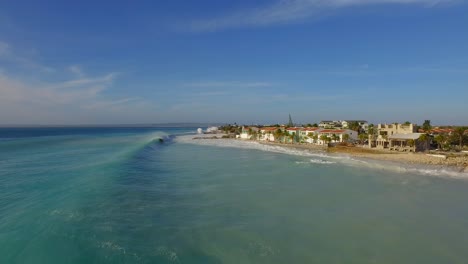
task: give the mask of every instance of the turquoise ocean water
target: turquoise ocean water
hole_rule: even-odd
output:
[[[195,128],[35,128],[7,129],[3,127],[0,131],[0,263],[335,263],[468,263],[468,176],[451,171],[433,168],[402,167],[395,164],[357,160],[344,156],[328,156],[324,154],[290,150],[251,143],[225,140],[191,140]]]

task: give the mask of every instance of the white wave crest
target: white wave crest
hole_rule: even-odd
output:
[[[336,162],[329,161],[320,159],[311,159],[310,161],[306,162],[300,161],[296,161],[296,164],[335,164]]]

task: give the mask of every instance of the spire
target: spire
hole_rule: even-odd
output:
[[[294,126],[290,113],[289,116],[289,120],[288,125],[289,127],[293,127]]]

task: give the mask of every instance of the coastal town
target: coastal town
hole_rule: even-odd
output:
[[[468,141],[468,129],[464,127],[433,127],[429,120],[425,120],[422,126],[409,122],[385,124],[387,123],[373,125],[364,120],[354,120],[322,121],[318,124],[296,125],[290,119],[290,123],[281,125],[279,124],[263,126],[261,125],[226,125],[219,128],[229,137],[246,140],[252,140],[283,143],[290,144],[310,144],[322,146],[355,146],[372,149],[405,152],[417,152],[433,150],[444,151],[465,151]]]
[[[468,128],[461,126],[432,126],[430,120],[426,120],[420,125],[409,122],[372,124],[364,120],[325,120],[318,123],[301,125],[294,124],[290,115],[288,124],[260,125],[247,125],[229,124],[211,128],[203,133],[212,134],[211,138],[220,138],[217,134],[222,133],[221,138],[257,142],[261,144],[273,144],[279,146],[306,149],[321,150],[333,153],[342,153],[360,157],[393,161],[437,165],[457,166],[463,171],[468,171]]]

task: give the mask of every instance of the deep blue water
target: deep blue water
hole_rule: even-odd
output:
[[[468,238],[468,184],[466,180],[424,175],[348,165],[344,163],[326,162],[304,155],[290,155],[253,149],[229,147],[221,141],[215,146],[191,140],[187,134],[197,128],[0,128],[0,143],[0,263],[466,263]]]

